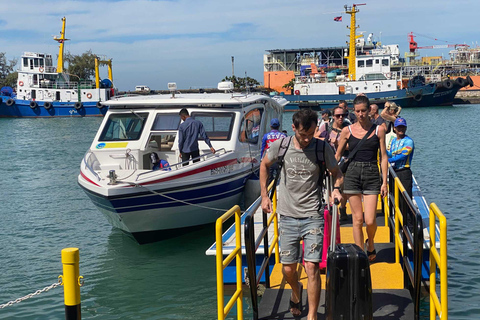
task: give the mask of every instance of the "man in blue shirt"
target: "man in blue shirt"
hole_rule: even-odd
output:
[[[211,143],[209,139],[201,122],[190,117],[187,109],[183,108],[179,113],[180,117],[183,121],[180,125],[178,131],[178,145],[181,156],[182,161],[184,166],[188,165],[190,158],[195,159],[193,162],[197,162],[199,161],[198,157],[200,156],[199,152],[198,139],[199,136],[204,139],[205,143],[209,146],[212,153],[215,153],[215,149],[213,148]]]
[[[287,135],[279,131],[280,123],[278,118],[272,118],[270,124],[271,131],[263,135],[262,142],[261,157],[262,159],[265,153],[273,142],[279,139],[287,136]],[[267,183],[268,185],[274,179],[277,174],[278,164],[276,163],[270,167],[269,176]]]
[[[408,195],[412,198],[412,192],[413,182],[411,169],[410,169],[414,151],[414,142],[410,137],[406,135],[407,125],[405,118],[397,117],[394,123],[396,137],[392,139],[390,146],[387,150],[388,160],[402,183]],[[402,212],[405,212],[404,209],[408,208],[406,205],[403,210],[401,207]]]

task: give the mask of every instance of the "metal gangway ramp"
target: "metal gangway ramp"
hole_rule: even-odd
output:
[[[372,299],[373,319],[420,319],[420,296],[430,295],[430,319],[448,319],[446,265],[446,219],[434,203],[427,207],[429,218],[425,219],[425,212],[421,213],[417,204],[423,196],[418,192],[414,193],[415,200],[410,199],[394,171],[389,168],[389,196],[383,201],[379,199],[377,210],[377,223],[378,227],[375,238],[377,257],[370,265],[372,284]],[[245,213],[241,219],[241,228],[234,227],[241,232],[234,237],[230,231],[228,239],[219,237],[217,223],[217,243],[211,247],[222,253],[219,243],[231,248],[241,238],[238,252],[243,252],[243,265],[238,270],[245,275],[245,280],[248,286],[243,285],[243,290],[248,290],[251,298],[251,319],[307,319],[308,307],[306,290],[307,284],[307,277],[302,264],[298,265],[299,281],[303,282],[302,309],[301,316],[296,317],[291,314],[289,308],[291,289],[283,277],[279,260],[277,215],[276,210],[276,191],[273,197],[274,209],[272,214],[268,215],[262,212],[259,198]],[[222,272],[222,283],[217,283],[217,294],[222,296],[218,301],[218,319],[224,319],[236,301],[237,307],[237,319],[243,319],[243,313],[239,309],[241,294],[234,294],[225,308],[223,299],[223,271],[234,259],[233,250],[223,250],[223,257],[230,254],[221,264],[221,256],[217,255],[217,276]],[[341,243],[353,243],[353,236],[350,211],[347,204],[348,221],[341,221]],[[320,304],[317,311],[318,319],[326,319],[325,301],[326,273],[321,271],[322,288]],[[238,282],[243,280],[237,277],[237,292],[242,286]],[[411,216],[400,209],[410,208]],[[274,258],[275,265],[269,265]],[[428,226],[424,226],[424,222],[429,221]],[[420,190],[415,185],[414,190]],[[439,288],[442,294],[437,294]]]

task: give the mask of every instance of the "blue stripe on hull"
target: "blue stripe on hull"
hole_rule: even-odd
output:
[[[200,186],[192,190],[184,191],[167,192],[160,190],[153,190],[159,193],[165,193],[166,197],[150,192],[143,192],[132,195],[126,195],[120,198],[110,198],[98,195],[88,190],[84,189],[95,205],[109,211],[119,213],[126,213],[132,211],[136,211],[169,208],[179,206],[185,206],[186,204],[175,200],[186,201],[189,203],[198,204],[205,203],[233,196],[242,192],[245,184],[245,178],[243,177],[233,181],[213,186]]]
[[[53,102],[52,107],[48,110],[44,108],[44,101],[35,101],[38,105],[35,109],[30,108],[30,100],[15,100],[15,104],[7,107],[6,102],[10,97],[2,97],[2,102],[0,105],[0,117],[74,117],[97,116],[103,116],[107,113],[108,107],[97,108],[96,101],[92,102],[82,102],[83,106],[78,110],[74,109],[75,101],[71,102]]]

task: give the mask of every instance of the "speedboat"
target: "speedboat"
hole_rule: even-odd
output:
[[[283,99],[273,98],[260,94],[226,92],[233,89],[233,83],[221,82],[218,89],[225,89],[225,93],[183,94],[176,92],[176,84],[169,83],[171,94],[159,95],[117,97],[104,103],[109,109],[90,147],[81,163],[78,183],[112,225],[132,235],[141,244],[175,236],[198,226],[212,223],[228,209],[241,200],[245,189],[256,194],[249,197],[252,201],[259,195],[258,178],[261,149],[261,136],[270,130],[270,122],[272,118],[282,119],[283,108],[288,102]],[[206,132],[216,152],[212,153],[205,142],[199,138],[200,156],[191,163],[182,163],[178,147],[178,128],[181,122],[179,111],[186,107],[191,117],[202,122]],[[248,182],[256,178],[255,188],[245,187]],[[154,165],[160,161],[164,166],[154,171]]]

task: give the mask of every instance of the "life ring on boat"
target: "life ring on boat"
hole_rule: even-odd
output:
[[[24,84],[24,82],[23,81],[19,81],[19,86],[23,86]]]
[[[44,102],[44,108],[47,110],[51,109],[53,105],[52,104],[51,102]]]
[[[80,102],[75,102],[74,107],[77,111],[78,110],[82,108],[83,106],[84,105]]]
[[[39,72],[43,73],[44,71],[44,67],[40,67],[39,70]]]
[[[468,85],[468,84],[467,80],[461,77],[459,77],[455,80],[455,84],[459,86],[460,87],[464,87]]]
[[[392,75],[391,72],[386,73],[385,75],[387,79],[391,79]]]
[[[467,82],[470,87],[473,87],[474,85],[473,79],[469,76],[467,76],[466,79]]]
[[[15,100],[10,98],[10,99],[7,100],[6,103],[7,106],[13,106],[15,104]]]
[[[300,95],[300,91],[298,90],[296,90],[294,91],[295,95]]]
[[[33,101],[31,101],[29,105],[31,109],[34,109],[38,107],[38,106],[37,102]]]
[[[453,82],[450,80],[448,79],[444,81],[443,80],[443,84],[446,89],[452,89],[453,87]]]
[[[99,100],[96,104],[96,107],[100,109],[104,107]]]
[[[87,95],[86,95],[88,99],[91,99],[92,98],[92,94],[91,93],[87,93]]]
[[[305,76],[302,76],[301,79],[302,82],[305,83],[307,82],[307,80]]]

